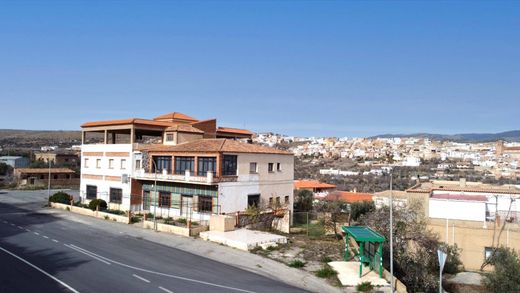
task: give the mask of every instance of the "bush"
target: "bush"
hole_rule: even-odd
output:
[[[107,205],[106,201],[105,201],[101,199],[95,199],[91,200],[88,206],[91,210],[95,211],[98,206],[99,206],[99,210],[105,210],[107,209]]]
[[[305,266],[305,262],[304,262],[300,260],[295,260],[291,261],[288,265],[289,267],[296,268],[301,268]]]
[[[173,219],[170,217],[164,219],[164,224],[168,224],[170,225],[174,223]]]
[[[350,209],[351,217],[352,220],[357,221],[361,215],[371,212],[375,210],[375,204],[372,202],[367,201],[363,201],[361,202],[355,202],[350,205]]]
[[[178,221],[178,223],[186,225],[187,224],[187,220],[184,218],[180,218],[176,220],[177,223]]]
[[[368,292],[372,291],[374,287],[370,282],[366,281],[367,282],[362,282],[362,283],[357,285],[356,287],[356,291],[363,292]]]
[[[103,212],[105,212],[117,215],[124,215],[127,214],[123,211],[119,210],[114,210],[108,209]],[[101,211],[101,208],[100,209]]]
[[[51,196],[49,198],[49,202],[59,203],[66,204],[70,204],[70,202],[72,198],[72,196],[64,192],[60,192],[62,191],[55,193]]]
[[[491,292],[520,292],[520,258],[515,250],[509,248],[499,247],[490,258],[489,263],[495,267],[494,271],[487,273],[483,282],[487,289]]]
[[[136,216],[132,216],[130,219],[130,224],[132,224],[137,223],[141,221],[141,217]]]
[[[329,278],[334,276],[338,274],[337,273],[335,270],[328,266],[325,266],[320,269],[321,270],[316,271],[315,275],[318,277],[323,278]]]

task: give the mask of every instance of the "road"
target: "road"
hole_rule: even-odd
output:
[[[305,292],[300,289],[272,279],[181,250],[155,243],[139,237],[135,237],[58,217],[41,211],[46,199],[46,192],[10,192],[0,194],[0,292],[176,292]]]

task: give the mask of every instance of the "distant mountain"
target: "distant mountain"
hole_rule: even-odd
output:
[[[446,140],[460,142],[490,142],[499,140],[512,141],[520,141],[520,130],[515,130],[511,131],[496,133],[470,133],[449,135],[439,134],[422,133],[406,134],[389,134],[377,135],[369,138],[382,138],[405,137],[413,137],[428,138],[434,140]]]

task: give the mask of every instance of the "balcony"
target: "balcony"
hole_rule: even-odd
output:
[[[187,171],[184,175],[172,174],[168,174],[164,169],[162,173],[147,173],[143,168],[138,170],[134,171],[133,178],[135,179],[154,180],[171,182],[188,183],[192,183],[210,185],[215,184],[221,182],[235,182],[237,178],[236,176],[214,177],[212,172],[208,172],[206,176],[194,176],[191,172]]]

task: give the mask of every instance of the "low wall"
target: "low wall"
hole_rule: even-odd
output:
[[[407,289],[405,285],[398,279],[395,276],[394,279],[394,286],[395,292],[400,293],[407,293]],[[387,280],[390,284],[391,282],[391,275],[389,271],[385,269],[383,269],[383,278]]]
[[[200,232],[206,231],[209,228],[206,226],[201,226],[193,227],[190,229],[186,227],[183,227],[172,225],[160,223],[157,223],[157,231],[175,234],[188,237],[192,236],[196,236],[200,234]],[[154,229],[154,222],[152,221],[143,221],[143,228],[150,229]]]
[[[109,213],[97,211],[93,211],[89,209],[58,203],[50,203],[51,207],[69,211],[83,215],[110,220],[122,223],[128,224],[130,223],[129,218],[130,217],[126,216],[117,215]]]
[[[227,215],[211,215],[210,222],[210,230],[213,231],[219,231],[223,232],[232,231],[235,229],[236,221],[236,217]]]

